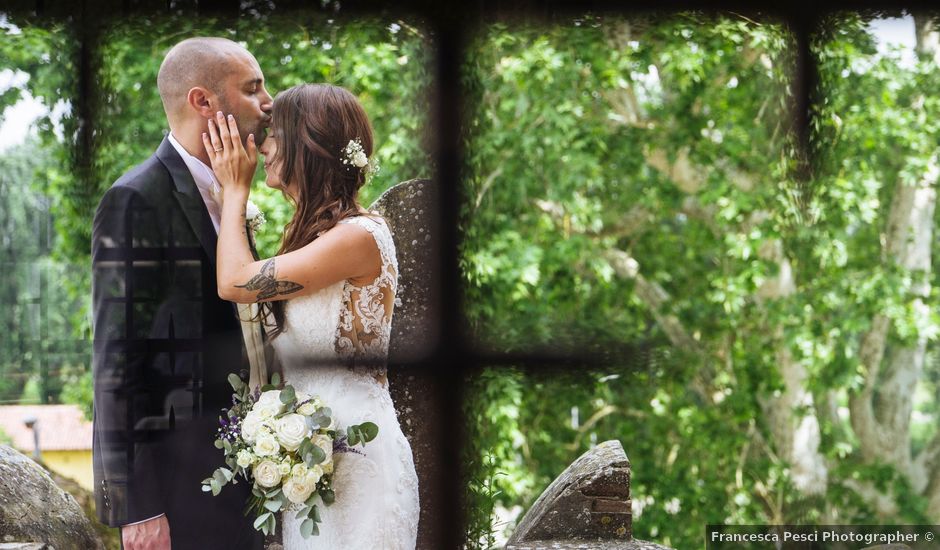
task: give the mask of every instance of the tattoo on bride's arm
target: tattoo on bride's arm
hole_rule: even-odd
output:
[[[236,288],[243,288],[254,291],[259,291],[255,301],[268,299],[278,295],[284,295],[296,292],[304,288],[303,286],[297,283],[289,281],[280,281],[275,278],[275,260],[272,258],[264,263],[259,274],[252,277],[249,281],[242,285],[235,285]]]

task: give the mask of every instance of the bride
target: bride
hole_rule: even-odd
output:
[[[220,298],[239,303],[265,302],[276,326],[269,333],[288,382],[300,391],[319,396],[332,408],[338,427],[370,421],[379,426],[378,436],[359,453],[336,454],[333,482],[336,503],[320,507],[322,521],[319,536],[302,539],[295,513],[285,512],[281,523],[285,550],[332,549],[415,549],[419,512],[417,479],[410,447],[399,426],[384,373],[397,284],[398,267],[393,240],[384,219],[365,210],[357,201],[358,190],[365,182],[372,162],[373,137],[368,117],[354,95],[338,86],[305,84],[288,89],[275,97],[270,133],[261,146],[267,186],[282,190],[297,207],[276,257],[256,261],[250,251],[246,225],[246,205],[259,151],[251,134],[243,145],[234,118],[219,112],[202,139],[224,196],[217,249],[217,275]]]

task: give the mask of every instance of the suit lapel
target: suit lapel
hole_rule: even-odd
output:
[[[167,168],[175,184],[174,196],[182,208],[188,222],[206,253],[214,271],[216,262],[217,235],[203,200],[189,170],[183,160],[168,139],[164,139],[157,151],[157,157]]]

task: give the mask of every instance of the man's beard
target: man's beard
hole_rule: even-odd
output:
[[[260,146],[266,138],[265,119],[258,120],[254,124],[250,126],[242,119],[236,115],[236,121],[241,141],[243,146],[247,147],[247,139],[250,134],[254,134],[256,146]],[[222,97],[220,104],[224,113],[234,113],[235,111],[229,107]]]
[[[244,147],[246,145],[248,136],[250,134],[254,134],[255,142],[256,146],[260,146],[264,141],[266,137],[266,131],[264,125],[264,121],[259,121],[251,126],[244,125],[241,120],[235,119],[238,124],[240,137]]]

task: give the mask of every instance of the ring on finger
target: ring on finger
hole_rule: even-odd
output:
[[[217,148],[214,148],[215,153],[216,152],[219,152],[223,150],[223,148],[221,147]]]

